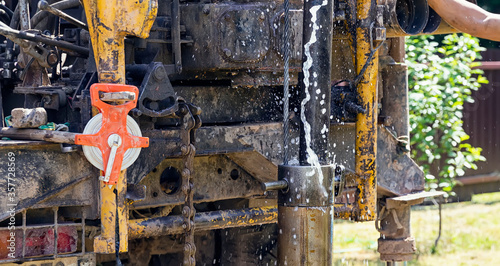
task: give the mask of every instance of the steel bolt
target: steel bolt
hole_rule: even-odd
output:
[[[189,147],[187,145],[183,145],[182,147],[181,145],[181,151],[182,155],[187,155],[189,151]]]
[[[190,170],[188,169],[184,169],[182,172],[182,176],[184,177],[188,177],[190,174]]]
[[[225,55],[228,57],[231,57],[232,53],[229,49],[228,50],[227,48],[223,50]]]
[[[157,81],[161,81],[165,79],[167,76],[167,74],[165,68],[163,66],[159,66],[154,69],[153,76]]]
[[[56,53],[52,52],[51,51],[47,57],[47,63],[51,66],[55,66],[58,62],[58,57]]]
[[[182,211],[182,215],[186,217],[189,217],[190,213],[190,208],[188,206],[184,206]]]
[[[265,20],[265,15],[262,11],[260,15],[259,16],[260,21],[261,20]]]

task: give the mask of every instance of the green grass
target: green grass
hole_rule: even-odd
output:
[[[442,212],[443,219],[441,237],[437,247],[433,253],[434,242],[438,234],[439,215],[437,206],[417,206],[412,211],[411,224],[412,235],[416,238],[417,250],[414,260],[407,265],[497,265],[500,257],[500,192],[494,193],[475,195],[471,202],[455,203],[443,205]],[[378,260],[377,245],[378,234],[373,222],[361,223],[355,223],[344,221],[336,221],[334,228],[334,245],[336,265],[386,265]]]

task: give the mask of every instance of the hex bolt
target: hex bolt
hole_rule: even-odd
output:
[[[232,53],[228,48],[226,48],[222,51],[224,51],[224,53],[227,57],[231,57]]]
[[[132,114],[132,116],[136,117],[140,117],[142,115],[142,111],[138,110],[140,109],[135,108],[131,110]]]

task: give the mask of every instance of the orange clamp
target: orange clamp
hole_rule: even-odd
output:
[[[132,136],[127,130],[127,116],[130,110],[136,107],[138,95],[138,91],[137,87],[128,85],[118,84],[96,83],[91,86],[90,90],[92,106],[98,108],[102,115],[102,125],[100,129],[97,133],[88,135],[84,134],[80,134],[75,137],[75,143],[79,145],[84,145],[97,147],[101,151],[103,160],[104,172],[107,173],[107,167],[111,165],[108,163],[111,153],[114,158],[112,164],[112,168],[108,182],[104,181],[106,185],[113,185],[117,184],[121,169],[124,155],[127,149],[134,148],[149,147],[149,138],[145,137]],[[121,92],[134,92],[135,98],[123,104],[117,105],[111,105],[102,101],[99,96],[100,92],[104,93]],[[121,142],[113,148],[109,141],[118,135]]]

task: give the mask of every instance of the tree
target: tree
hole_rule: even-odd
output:
[[[469,137],[463,129],[462,113],[464,103],[473,101],[471,94],[473,90],[477,90],[483,83],[488,83],[481,70],[472,68],[481,64],[473,61],[480,58],[480,51],[484,50],[479,44],[479,40],[466,34],[460,35],[453,34],[445,36],[441,43],[434,42],[434,36],[414,36],[406,39],[407,49],[407,62],[409,69],[409,97],[412,156],[421,167],[426,175],[426,185],[428,189],[441,190],[452,193],[455,177],[464,175],[466,169],[477,169],[475,162],[486,160],[481,154],[481,148],[472,146],[466,142]]]

